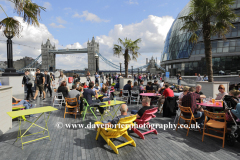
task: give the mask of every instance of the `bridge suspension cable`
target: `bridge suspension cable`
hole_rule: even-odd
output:
[[[156,66],[164,71],[165,71],[165,69],[157,64],[156,62],[155,64]]]
[[[120,70],[120,69],[119,65],[117,65],[113,63],[107,59],[99,53],[96,52],[103,61],[110,66],[116,69]],[[139,69],[140,70],[148,67],[149,65],[149,63],[145,65],[137,68],[132,69],[135,70],[135,71]],[[121,69],[125,70],[125,68],[123,68]],[[131,69],[129,69],[127,70],[131,71]]]
[[[24,68],[35,68],[33,67],[35,63],[36,66],[35,62],[37,62],[41,56],[41,53],[33,62],[26,66],[21,69],[17,70],[17,72],[22,72],[26,69]],[[39,66],[39,65],[40,64],[36,65]]]

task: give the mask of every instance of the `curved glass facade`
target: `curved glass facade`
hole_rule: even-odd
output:
[[[190,11],[189,10],[190,1],[179,14],[173,23],[168,33],[165,41],[164,50],[162,57],[162,61],[172,60],[184,58],[189,58],[190,54],[192,51],[194,44],[189,42],[189,38],[190,38],[192,34],[189,32],[185,32],[187,31],[179,30],[181,29],[183,25],[183,21],[177,18],[188,15]]]
[[[199,38],[197,44],[190,43],[188,39],[192,36],[190,32],[183,31],[179,30],[183,27],[183,21],[177,18],[188,15],[190,10],[189,9],[190,1],[179,14],[173,23],[168,33],[165,41],[164,50],[161,59],[161,66],[163,67],[173,75],[180,71],[184,75],[193,75],[196,73],[205,74],[207,73],[205,65],[206,64],[204,56],[205,56],[205,49],[202,36],[200,32],[197,32]],[[226,36],[227,40],[223,40],[217,36],[211,37],[212,50],[213,58],[213,68],[215,74],[220,70],[224,70],[227,72],[235,72],[240,69],[240,62],[239,64],[240,56],[240,18],[239,16],[233,24],[236,28],[232,28],[230,32]],[[240,0],[236,0],[235,5],[231,6],[235,11],[236,14],[240,15]],[[233,63],[228,63],[231,61]]]

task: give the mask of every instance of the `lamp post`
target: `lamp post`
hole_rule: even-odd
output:
[[[12,45],[12,40],[11,40],[14,36],[15,35],[14,31],[11,30],[7,28],[4,31],[4,35],[8,38],[7,43],[7,62],[8,68],[5,69],[5,73],[2,74],[2,76],[19,76],[19,74],[15,71],[17,70],[13,68],[13,60]]]
[[[120,61],[120,74],[121,72],[121,65],[122,63]]]
[[[96,52],[95,56],[96,62],[96,72],[98,72],[98,54]]]
[[[133,66],[131,66],[132,68],[132,78],[133,76]]]

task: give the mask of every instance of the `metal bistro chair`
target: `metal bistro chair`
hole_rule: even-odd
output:
[[[122,99],[120,100],[125,101],[127,102],[125,103],[128,103],[129,95],[129,91],[127,90],[122,90]],[[126,94],[128,95],[125,95]]]
[[[132,102],[135,103],[137,103],[138,106],[139,102],[139,98],[140,100],[139,91],[137,90],[133,90],[131,91],[130,104],[132,104]]]
[[[57,91],[53,97],[53,108],[55,105],[58,105],[61,110],[61,108],[63,103],[65,103],[65,98],[64,98],[62,93],[60,92],[59,94]],[[63,98],[58,98],[61,97]],[[56,101],[56,104],[55,103]]]
[[[84,107],[83,112],[83,121],[87,113],[88,108],[89,108],[91,112],[94,116],[96,119],[97,121],[97,118],[93,110],[93,109],[97,108],[95,107],[89,106],[89,105],[86,99],[84,97],[83,100]]]

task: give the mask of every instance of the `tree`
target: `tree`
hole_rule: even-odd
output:
[[[140,38],[134,41],[133,41],[130,39],[125,38],[125,39],[124,43],[123,40],[119,38],[118,41],[121,45],[114,44],[114,49],[113,47],[114,55],[118,56],[122,55],[124,56],[125,72],[125,76],[127,79],[128,75],[128,63],[132,60],[138,61],[137,60],[137,59],[140,54],[138,51],[140,48],[137,44],[141,42],[141,40]]]
[[[39,24],[38,20],[40,20],[40,14],[41,10],[44,10],[45,12],[45,8],[37,5],[36,3],[32,3],[32,1],[30,0],[7,0],[15,5],[14,11],[20,16],[22,17],[24,21],[35,26],[39,26]],[[7,18],[4,19],[0,21],[0,29],[1,29],[4,31],[13,31],[14,35],[15,36],[19,37],[22,30],[21,23],[17,20],[11,17],[8,17],[8,16],[2,6],[0,4],[0,7],[3,11],[5,14]],[[3,29],[2,28],[3,26]]]
[[[203,38],[205,46],[205,52],[206,64],[208,76],[208,82],[213,82],[212,56],[211,36],[217,35],[223,39],[226,40],[225,35],[230,31],[231,27],[235,28],[232,22],[234,22],[238,16],[233,12],[235,11],[231,9],[230,6],[234,4],[235,0],[191,0],[190,11],[190,13],[186,16],[181,17],[178,19],[182,19],[184,23],[184,26],[180,29],[182,30],[186,30],[192,33],[192,34],[189,40],[190,42],[197,43],[198,38],[197,31],[201,31],[203,34]]]

